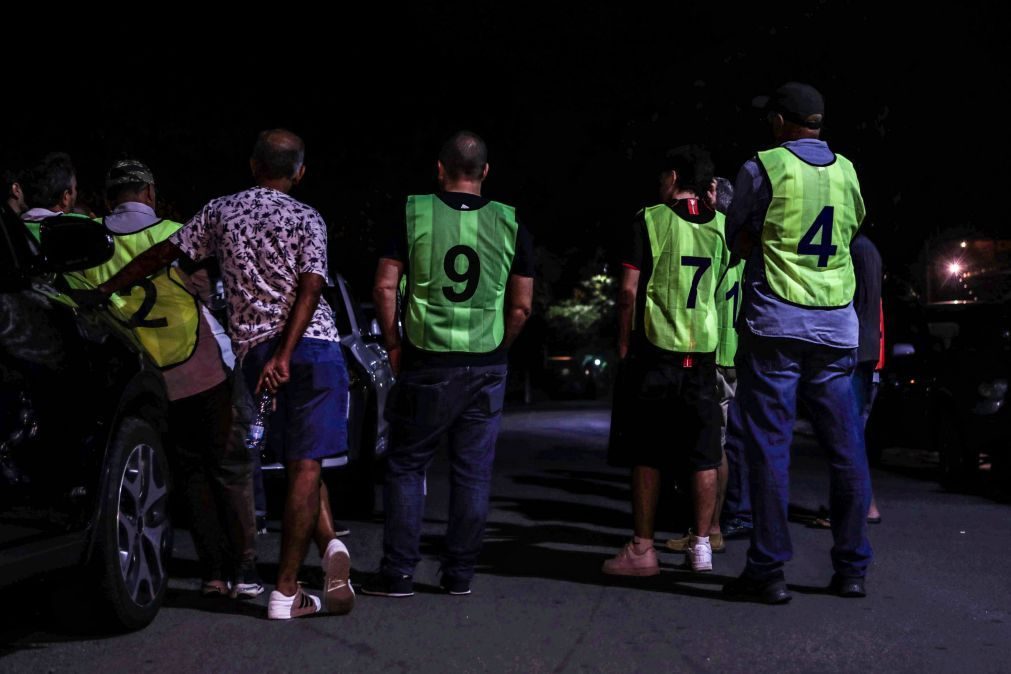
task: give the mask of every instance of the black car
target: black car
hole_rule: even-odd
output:
[[[375,460],[387,452],[390,430],[384,415],[387,400],[394,378],[387,351],[381,346],[377,321],[367,319],[343,276],[338,275],[324,291],[324,295],[333,312],[349,377],[348,408],[338,411],[347,419],[348,454],[323,459],[324,477],[328,482],[341,483],[332,491],[340,509],[351,514],[370,515],[374,504]],[[267,474],[284,468],[278,461],[262,465]]]
[[[1008,385],[1011,380],[1011,305],[1007,302],[941,302],[922,306],[917,314],[908,316],[903,327],[896,327],[890,362],[868,426],[868,434],[875,446],[903,445],[931,449],[937,451],[941,481],[952,487],[964,486],[974,480],[981,466],[988,464],[998,483],[1008,484],[1011,479],[1011,418],[1007,403]]]
[[[62,272],[87,268],[106,261],[112,254],[113,242],[100,225],[85,219],[42,228],[41,245],[37,245],[19,220],[10,217],[0,224],[0,586],[8,586],[37,574],[72,567],[85,575],[79,586],[89,589],[89,609],[119,628],[134,629],[147,625],[157,614],[167,586],[167,568],[172,546],[172,530],[167,507],[169,478],[162,440],[168,402],[162,377],[131,334],[100,310],[80,309],[67,297]]]

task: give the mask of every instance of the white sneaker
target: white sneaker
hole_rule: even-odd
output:
[[[300,586],[294,596],[289,597],[277,590],[272,591],[269,598],[267,614],[268,619],[289,619],[318,613],[322,610],[320,599],[303,591]]]
[[[355,594],[349,580],[351,566],[349,553],[344,543],[335,538],[330,541],[324,554],[321,564],[324,574],[324,594],[327,612],[340,615],[349,613],[353,608],[355,600]]]
[[[687,550],[687,556],[693,572],[707,572],[712,571],[712,548],[708,537],[699,537],[692,535]]]

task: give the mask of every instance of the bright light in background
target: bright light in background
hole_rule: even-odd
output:
[[[967,247],[967,243],[966,241],[962,241],[960,244],[961,249],[962,248],[966,248]]]
[[[953,275],[957,275],[961,272],[963,268],[960,262],[955,261],[948,264],[948,269],[949,273]]]

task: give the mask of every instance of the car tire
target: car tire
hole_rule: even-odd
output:
[[[169,472],[160,434],[147,422],[138,418],[128,417],[121,422],[107,458],[108,471],[99,517],[96,523],[90,570],[96,582],[98,608],[110,627],[127,630],[141,629],[153,620],[161,606],[168,583],[168,565],[172,549],[172,529],[169,513]]]

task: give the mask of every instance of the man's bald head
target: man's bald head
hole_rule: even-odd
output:
[[[463,179],[475,181],[483,179],[485,166],[487,165],[488,155],[485,143],[477,134],[469,131],[459,131],[444,143],[440,151],[439,158],[447,177],[452,180],[458,180]]]
[[[254,146],[251,159],[255,176],[259,179],[266,179],[275,180],[288,178],[293,180],[303,166],[305,149],[303,140],[293,133],[284,129],[270,129],[260,133]]]

